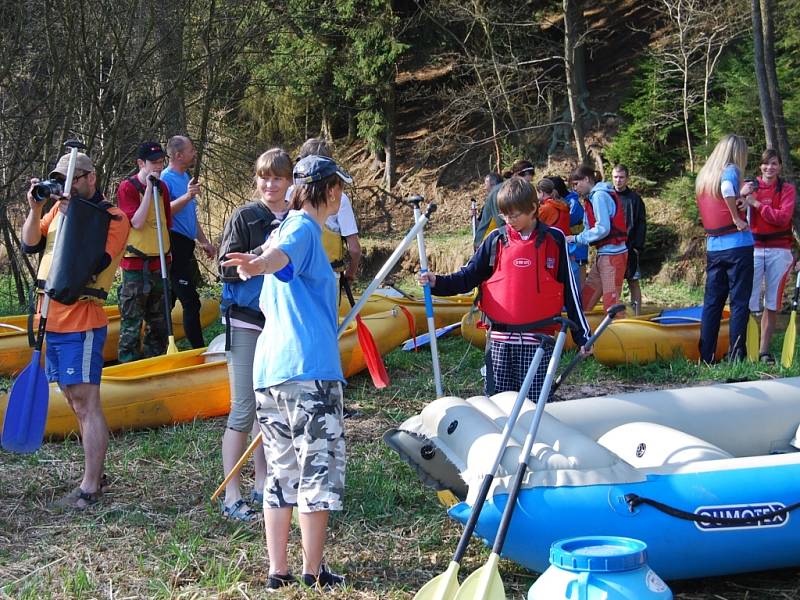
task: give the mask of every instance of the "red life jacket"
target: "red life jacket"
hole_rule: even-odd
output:
[[[598,248],[609,244],[620,245],[627,243],[627,226],[624,207],[620,198],[616,191],[610,190],[603,190],[611,196],[615,205],[615,213],[610,220],[610,231],[607,236],[597,241],[590,243]],[[594,227],[596,223],[596,219],[590,197],[584,201],[585,212],[588,224],[590,229]]]
[[[735,233],[737,230],[732,217],[724,200],[709,194],[701,194],[696,200],[699,212],[704,229],[708,236],[719,236],[731,233]],[[742,220],[746,218],[744,213],[739,210],[739,215]]]
[[[478,305],[496,331],[532,331],[553,334],[559,325],[547,323],[549,319],[560,315],[564,302],[564,285],[557,280],[559,265],[559,246],[553,235],[544,224],[539,224],[528,240],[522,240],[518,232],[512,228],[505,226],[501,228],[490,259],[493,270],[492,276],[481,284]]]
[[[791,219],[785,226],[773,225],[762,218],[758,209],[751,209],[750,220],[750,226],[756,246],[763,247],[779,247],[791,248],[793,240],[791,225]],[[755,193],[755,197],[760,203],[768,205],[777,210],[781,205],[784,182],[779,178],[774,186],[769,186],[759,177],[759,188]]]
[[[545,224],[560,230],[565,236],[571,234],[570,227],[570,213],[569,206],[562,201],[551,198],[547,198],[541,203],[540,212],[546,207],[550,208],[556,214],[556,218],[555,222]]]

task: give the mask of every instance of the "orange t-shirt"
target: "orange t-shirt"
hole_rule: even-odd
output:
[[[92,300],[79,300],[73,304],[66,305],[51,299],[49,303],[46,327],[46,331],[63,333],[87,331],[91,329],[102,327],[108,324],[108,319],[102,305]],[[119,219],[111,219],[105,248],[105,252],[113,258],[122,253],[126,245],[130,224],[128,219],[122,211],[116,207],[112,207],[107,210]],[[46,236],[50,225],[55,217],[60,205],[59,201],[41,220],[40,230],[42,235]],[[38,317],[33,328],[38,327]],[[38,305],[41,311],[41,298]]]
[[[569,208],[567,204],[560,200],[552,198],[547,198],[540,204],[539,209],[538,216],[541,221],[547,225],[561,230],[564,235],[570,235],[569,218]]]

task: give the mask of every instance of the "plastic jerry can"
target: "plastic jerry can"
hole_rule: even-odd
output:
[[[528,592],[527,600],[671,600],[673,596],[669,588],[647,564],[646,543],[630,538],[610,536],[591,536],[566,539],[553,543],[550,552],[550,566],[537,580]]]

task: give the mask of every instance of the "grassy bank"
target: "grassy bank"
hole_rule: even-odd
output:
[[[80,447],[75,439],[45,444],[34,456],[1,455],[0,485],[3,497],[0,514],[0,593],[4,598],[250,598],[263,596],[267,568],[262,530],[259,525],[236,525],[222,520],[208,498],[221,478],[219,448],[224,418],[148,431],[117,433],[112,440],[107,465],[113,486],[101,504],[84,513],[61,512],[50,507],[52,500],[67,492],[80,477]],[[436,497],[380,439],[384,431],[419,411],[433,396],[429,353],[394,352],[385,359],[393,381],[389,388],[376,392],[365,374],[352,378],[347,391],[348,402],[364,414],[348,422],[348,469],[346,510],[334,517],[327,553],[332,566],[348,574],[351,585],[332,598],[410,598],[425,581],[446,569],[461,529],[447,518]],[[639,368],[608,369],[587,360],[560,392],[565,398],[647,387],[671,387],[702,381],[775,377],[782,372],[747,364],[704,367],[678,360]],[[688,600],[798,598],[797,571],[766,573],[675,584],[676,597]],[[482,353],[457,337],[440,343],[445,390],[465,397],[480,392]],[[522,598],[535,577],[504,560],[501,571],[510,597]],[[489,551],[473,540],[462,571],[469,572],[484,563]],[[299,536],[292,534],[292,565],[299,570]],[[316,597],[312,591],[293,590],[277,595],[286,598]],[[202,390],[187,390],[187,402],[202,400]]]

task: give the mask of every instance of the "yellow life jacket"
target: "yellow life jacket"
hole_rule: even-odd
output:
[[[85,285],[84,292],[78,300],[90,300],[99,304],[103,304],[112,286],[115,274],[122,256],[118,254],[105,269],[92,277],[91,281]],[[57,232],[63,216],[59,210],[51,223],[48,230],[44,252],[37,273],[37,291],[42,294],[50,271],[53,261],[53,255]]]
[[[341,235],[330,230],[327,226],[322,226],[322,244],[327,256],[334,271],[343,272],[345,267],[344,260],[344,240]]]
[[[155,203],[153,199],[142,229],[131,227],[127,242],[126,251],[123,257],[130,258],[159,257],[159,251],[157,229],[157,223],[153,207]],[[170,250],[170,242],[163,200],[164,187],[159,184],[159,199],[158,206],[162,227],[161,235],[165,256]],[[140,197],[144,194],[145,188],[136,176],[127,179],[139,191]]]

